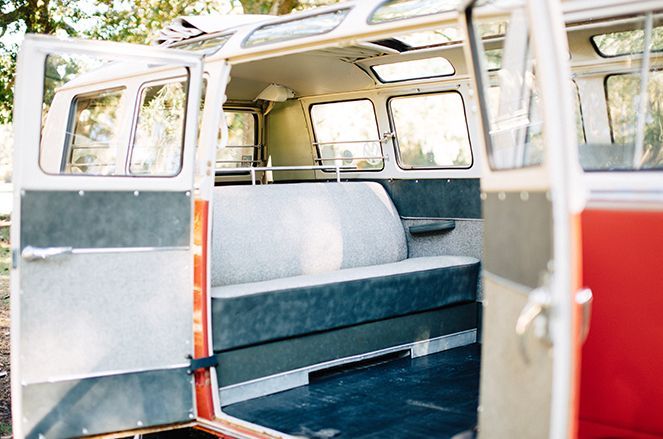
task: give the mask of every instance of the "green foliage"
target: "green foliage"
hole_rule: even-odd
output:
[[[339,0],[126,0],[91,0],[84,2],[61,0],[0,0],[0,124],[11,121],[11,112],[13,100],[14,75],[20,38],[23,33],[59,34],[68,36],[144,44],[148,44],[158,31],[175,18],[184,15],[198,15],[228,13],[233,8],[237,10],[243,9],[244,13],[271,14],[286,14],[292,11],[338,2]]]
[[[223,3],[215,0],[198,0],[194,1],[172,0],[135,0],[131,1],[123,0],[95,0],[96,6],[92,16],[96,24],[93,28],[85,32],[85,36],[95,39],[130,42],[131,43],[148,44],[153,37],[168,23],[179,16],[215,14],[227,12],[227,8],[222,9],[218,7]]]

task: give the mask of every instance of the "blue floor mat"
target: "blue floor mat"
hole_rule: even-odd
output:
[[[348,371],[315,380],[309,385],[228,406],[223,410],[230,415],[292,435],[315,439],[342,438],[448,438],[460,432],[473,429],[477,422],[477,415],[480,363],[480,344],[474,344],[414,359],[403,358],[368,367]]]

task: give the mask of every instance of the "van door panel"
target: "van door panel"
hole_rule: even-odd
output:
[[[14,256],[12,275],[12,360],[13,432],[16,437],[75,437],[187,423],[196,418],[193,378],[189,373],[193,344],[193,207],[195,144],[203,59],[198,55],[175,50],[104,42],[75,41],[28,35],[21,49],[17,71],[15,117],[16,141],[14,197],[11,237]],[[77,171],[45,172],[41,158],[57,167],[66,152],[58,139],[66,124],[49,125],[49,115],[69,112],[73,96],[103,93],[109,82],[126,84],[126,98],[114,101],[112,109],[89,107],[79,121],[95,120],[94,133],[81,130],[81,149],[105,149],[104,159],[119,165],[115,176],[105,172],[85,173],[96,162],[82,161]],[[162,102],[152,98],[140,143],[129,138],[141,116],[109,118],[111,113],[134,115],[141,104],[140,83],[164,83],[174,71],[180,76],[185,70],[189,81]],[[46,62],[53,53],[69,59],[97,57],[106,63],[85,73],[73,70],[58,88],[45,88]],[[138,144],[143,149],[141,175],[130,174],[125,168]],[[54,99],[45,106],[46,92],[68,99]],[[165,176],[161,164],[177,171]],[[131,66],[132,75],[126,76],[126,64]]]

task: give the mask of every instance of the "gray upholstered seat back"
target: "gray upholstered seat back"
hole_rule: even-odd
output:
[[[214,195],[212,257],[212,286],[218,286],[260,281],[300,275],[333,271],[341,269],[397,262],[407,257],[406,239],[399,215],[383,187],[376,183],[364,182],[346,183],[312,183],[216,187]]]

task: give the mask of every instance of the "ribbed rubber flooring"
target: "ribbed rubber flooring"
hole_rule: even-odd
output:
[[[306,386],[228,406],[223,410],[230,415],[292,435],[316,439],[341,438],[448,438],[460,432],[473,429],[477,421],[477,414],[480,362],[480,344],[474,344],[414,359],[403,358],[372,366],[340,373],[317,380]]]

